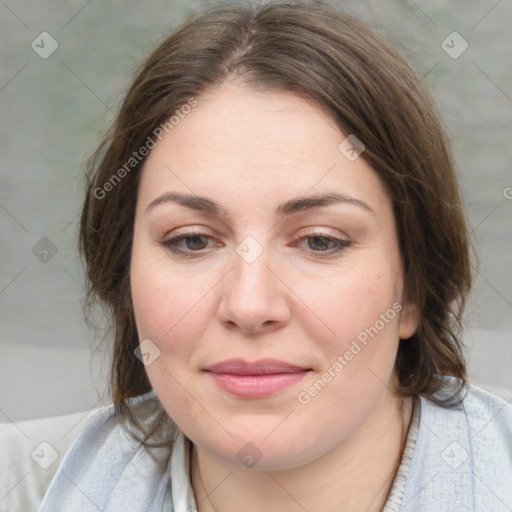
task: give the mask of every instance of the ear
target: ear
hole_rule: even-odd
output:
[[[419,323],[419,314],[418,309],[415,303],[411,302],[405,303],[401,313],[400,318],[399,335],[400,339],[407,339],[411,337],[416,331],[418,327]]]

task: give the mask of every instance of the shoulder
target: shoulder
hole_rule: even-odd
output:
[[[117,511],[129,509],[134,511],[153,510],[150,505],[162,500],[165,489],[165,475],[172,445],[171,432],[168,445],[152,448],[144,447],[132,436],[116,413],[114,406],[110,405],[101,409],[90,419],[85,427],[75,440],[61,463],[45,495],[39,512],[47,512],[67,509],[79,512],[93,510]],[[143,422],[149,422],[159,410],[160,404],[153,392],[131,400],[137,416]]]
[[[505,510],[504,504],[512,509],[512,413],[512,404],[474,384],[469,384],[466,392],[458,403],[450,408],[442,407],[425,398],[421,398],[420,424],[416,446],[411,464],[410,477],[407,483],[401,510],[428,511],[442,505],[443,509],[455,511],[481,511],[491,512]]]
[[[486,427],[499,430],[510,433],[512,428],[512,392],[503,391],[502,396],[498,396],[497,391],[492,392],[478,385],[470,383],[461,395],[459,402],[454,404],[450,407],[443,407],[422,396],[421,401],[422,414],[424,419],[430,418],[451,424],[456,417],[464,417],[476,440],[481,431]]]
[[[0,509],[13,511],[20,510],[35,510],[40,503],[57,469],[62,458],[69,448],[73,440],[97,409],[75,413],[17,421],[11,421],[7,423],[0,423],[0,453],[2,458],[3,468],[0,472]]]
[[[468,442],[472,452],[473,458],[472,462],[476,464],[495,458],[503,460],[512,465],[512,451],[504,448],[509,448],[512,441],[512,400],[507,400],[475,384],[469,384],[459,403],[449,408],[442,407],[427,399],[421,398],[422,420],[438,435],[440,440],[450,436],[460,438],[464,435],[468,435]]]
[[[495,392],[491,392],[477,385],[470,384],[468,392],[462,403],[474,441],[478,442],[489,438],[489,435],[493,436],[497,435],[506,440],[510,441],[512,433],[512,393],[502,396],[498,396]]]

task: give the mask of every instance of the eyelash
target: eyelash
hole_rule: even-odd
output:
[[[317,258],[326,258],[342,251],[352,244],[348,241],[318,232],[312,232],[304,235],[297,239],[293,244],[294,247],[304,240],[312,238],[321,238],[326,240],[329,242],[335,242],[337,246],[326,250],[319,251],[309,250],[310,254]],[[205,253],[198,251],[185,251],[176,247],[180,242],[197,236],[200,236],[212,239],[210,235],[198,231],[188,233],[171,238],[160,243],[164,246],[164,247],[176,254],[189,258],[196,258],[201,256]]]

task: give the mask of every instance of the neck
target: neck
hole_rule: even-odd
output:
[[[304,466],[274,471],[261,471],[233,468],[200,447],[193,445],[191,461],[191,479],[199,512],[249,512],[265,510],[296,511],[300,509],[330,511],[348,510],[356,512],[380,512],[385,503],[401,460],[412,416],[413,399],[402,400],[390,395],[385,398],[383,402],[352,435],[329,452]]]

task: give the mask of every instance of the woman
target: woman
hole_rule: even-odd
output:
[[[258,7],[220,6],[186,23],[155,50],[136,75],[109,136],[92,159],[81,224],[80,247],[87,266],[90,299],[99,298],[111,311],[114,329],[112,376],[113,405],[97,413],[69,450],[39,510],[223,511],[296,510],[350,511],[512,510],[511,408],[506,402],[467,383],[458,330],[471,279],[468,235],[449,146],[431,102],[415,74],[397,53],[361,23],[328,7],[298,2],[267,4]]]

